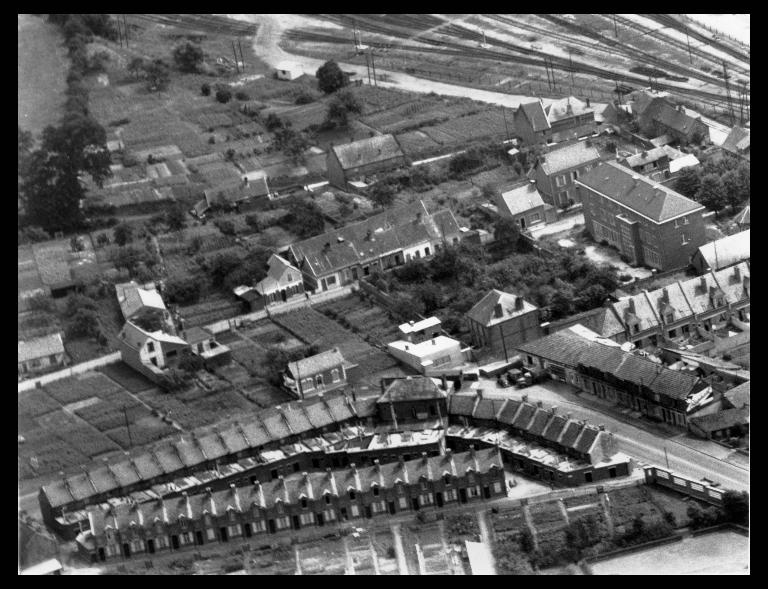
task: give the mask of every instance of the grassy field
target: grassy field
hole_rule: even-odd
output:
[[[69,60],[63,44],[63,39],[57,27],[44,21],[43,17],[24,14],[18,14],[18,123],[23,129],[31,131],[36,137],[46,125],[55,124],[62,113],[65,99],[66,77],[69,66]]]

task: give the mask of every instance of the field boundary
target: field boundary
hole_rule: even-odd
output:
[[[72,366],[59,371],[23,381],[18,384],[18,393],[34,389],[49,383],[92,370],[92,369],[114,363],[121,360],[121,355],[119,351],[107,355]]]

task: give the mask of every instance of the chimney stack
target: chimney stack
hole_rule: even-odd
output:
[[[441,379],[441,386],[442,390],[447,390],[447,382],[446,375],[444,374],[442,374]]]
[[[558,407],[557,406],[554,406],[550,407],[550,413],[553,415],[555,415],[557,411]]]
[[[669,295],[668,290],[665,286],[662,290],[662,300],[668,303],[669,301]]]
[[[436,345],[436,339],[433,337],[431,341],[432,343],[432,345]]]
[[[530,180],[528,186],[529,191],[532,192],[536,190],[536,181],[534,180]]]
[[[445,454],[448,459],[452,458],[452,449],[450,448],[446,448],[445,450]]]
[[[423,462],[426,463],[428,462],[428,456],[427,452],[422,452],[421,455]]]
[[[527,394],[523,394],[521,398],[523,403],[528,401],[528,396]]]
[[[707,284],[706,277],[704,276],[702,276],[700,280],[700,287],[703,292],[706,292],[707,290]]]
[[[590,99],[588,96],[586,99],[586,105],[589,109],[590,105]]]
[[[604,424],[600,424],[598,427],[599,430],[601,431],[605,431],[605,426]]]
[[[522,310],[524,306],[524,301],[522,297],[520,296],[516,296],[515,299],[515,309],[518,310]]]
[[[483,390],[482,388],[478,388],[477,390],[476,388],[476,397],[478,400],[482,400],[483,398]]]
[[[570,421],[572,418],[572,413],[568,412],[566,415],[566,419]]]
[[[740,282],[741,281],[741,277],[740,270],[738,266],[735,266],[734,269],[734,273],[733,275],[736,282]]]
[[[536,403],[536,405],[540,408],[544,407],[543,406],[543,401],[539,400]]]
[[[494,317],[499,318],[503,317],[503,309],[501,303],[497,303],[494,308]]]
[[[630,298],[629,300],[628,307],[629,311],[634,314],[636,314],[636,311],[634,298]]]

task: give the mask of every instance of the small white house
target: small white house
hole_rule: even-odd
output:
[[[416,344],[411,342],[400,340],[388,344],[388,352],[403,363],[426,375],[438,374],[442,371],[460,366],[465,362],[467,350],[463,350],[460,341],[441,335]]]
[[[301,76],[303,72],[297,64],[288,62],[278,63],[275,71],[277,79],[286,80],[293,80]]]

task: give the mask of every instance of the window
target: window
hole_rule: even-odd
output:
[[[332,369],[331,371],[332,383],[333,381],[335,383],[341,381],[339,371],[338,369]]]
[[[325,501],[325,502],[328,506],[331,502],[331,497],[330,493],[325,493],[324,497]]]
[[[257,520],[253,522],[252,527],[254,531],[254,532],[258,533],[259,532],[263,532],[266,530],[266,526],[264,521],[262,520]]]
[[[457,500],[457,493],[456,489],[447,489],[444,494],[445,500],[446,502],[455,501]]]
[[[408,506],[407,499],[404,497],[400,497],[399,500],[399,508],[402,509],[407,509],[407,504]]]
[[[662,262],[661,258],[659,254],[653,250],[643,245],[642,250],[644,259],[647,264],[654,267],[658,268],[662,268]]]
[[[323,384],[323,379],[322,375],[317,375],[316,379],[316,383],[318,388],[322,387],[324,383]]]
[[[682,218],[682,222],[684,226],[685,225],[689,224],[689,221],[686,215]]]
[[[307,378],[302,380],[302,388],[305,390],[312,390],[315,388],[314,384],[314,380],[311,378]]]
[[[327,521],[335,521],[336,519],[336,514],[335,510],[331,509],[330,509],[323,511],[324,519]]]
[[[277,530],[289,528],[290,526],[290,520],[288,516],[283,516],[285,517],[280,517],[275,520]]]
[[[686,235],[687,234],[683,233],[681,235],[681,245],[685,245],[689,243],[691,239],[687,239]]]
[[[168,358],[173,357],[177,355],[177,350],[169,350],[166,355]]]
[[[501,483],[497,481],[493,485],[493,491],[498,494],[502,492],[502,487]]]
[[[476,482],[475,481],[474,473],[470,472],[467,475],[467,480],[470,485],[472,485]]]
[[[579,172],[576,170],[575,170],[571,172],[571,176],[573,181],[577,180],[579,176]]]
[[[154,343],[152,342],[148,342],[147,345],[147,349],[150,353],[154,352]]]
[[[417,250],[414,255],[416,259],[420,259],[421,257],[421,252],[418,250]]]
[[[559,202],[562,206],[568,203],[569,196],[569,192],[567,191],[563,191],[558,194]]]
[[[158,366],[157,358],[155,357],[151,357],[153,358],[150,358],[151,363],[155,366]]]
[[[354,501],[356,498],[356,492],[354,489],[350,489],[349,492],[349,498]]]
[[[296,463],[293,463],[292,468],[293,468],[293,472],[298,472],[300,469],[300,465],[297,461]]]
[[[530,223],[536,222],[540,220],[540,215],[539,213],[535,213],[530,216]]]
[[[668,312],[665,317],[665,321],[668,323],[670,323],[674,322],[674,315],[672,312]]]
[[[301,497],[301,506],[304,510],[305,509],[308,507],[308,502],[306,497]]]
[[[379,486],[374,484],[372,487],[372,491],[374,496],[379,496],[380,491],[379,490]]]
[[[286,276],[286,278],[288,282],[292,281],[292,278],[290,273],[287,273]]]
[[[212,541],[216,540],[216,536],[215,532],[213,528],[208,528],[206,533],[208,541]]]
[[[314,513],[309,512],[311,513],[302,514],[300,517],[300,521],[302,525],[310,525],[315,523],[315,518]]]
[[[430,254],[430,249],[429,247],[425,247],[425,256],[429,256]]]
[[[351,505],[350,512],[352,517],[359,517],[359,508],[356,504],[352,504],[354,505]]]
[[[231,525],[227,527],[228,535],[229,537],[233,537],[240,536],[241,534],[241,529],[240,525]]]
[[[560,187],[564,186],[566,183],[566,176],[564,175],[559,175],[557,176],[556,177],[556,184],[559,188]]]
[[[326,280],[327,285],[332,285],[336,284],[336,277],[334,276],[330,276],[332,277],[328,277]]]
[[[276,507],[277,513],[282,515],[284,513],[284,509],[283,502],[279,500],[277,500],[276,503]]]
[[[273,480],[278,478],[278,470],[276,469],[272,469],[270,472],[271,477]]]
[[[433,495],[430,493],[425,493],[420,495],[419,500],[419,501],[422,506],[429,505],[433,504],[434,500]]]
[[[444,478],[444,482],[446,486],[450,486],[451,484],[451,475],[449,474],[445,474],[443,478]]]

